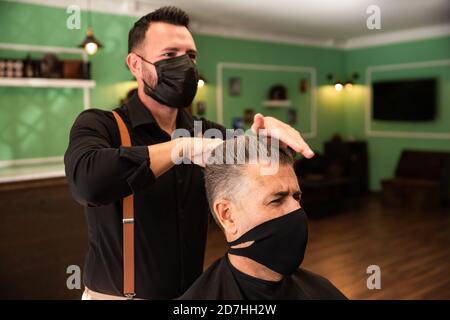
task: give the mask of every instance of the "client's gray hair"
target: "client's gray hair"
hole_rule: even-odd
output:
[[[260,159],[267,157],[275,158],[279,165],[293,165],[293,153],[289,150],[279,146],[279,141],[272,138],[259,139],[254,136],[246,136],[242,135],[225,141],[214,149],[210,157],[206,162],[205,169],[205,186],[208,200],[211,210],[213,216],[218,225],[222,227],[216,216],[213,206],[215,200],[219,198],[224,198],[234,202],[238,201],[237,195],[241,193],[240,191],[248,184],[245,169],[248,164],[254,164],[264,162]],[[218,159],[222,161],[213,161]]]

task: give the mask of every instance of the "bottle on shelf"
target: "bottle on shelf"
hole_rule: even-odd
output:
[[[30,78],[34,76],[34,71],[32,59],[30,54],[28,54],[25,59],[24,61],[23,70],[23,76],[26,77]]]

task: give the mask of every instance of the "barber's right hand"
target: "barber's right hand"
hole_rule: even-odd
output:
[[[186,158],[190,160],[194,164],[203,167],[205,166],[206,161],[211,154],[214,149],[224,141],[216,138],[214,139],[198,137],[184,137],[180,139],[180,143],[177,148],[177,154],[182,158]]]

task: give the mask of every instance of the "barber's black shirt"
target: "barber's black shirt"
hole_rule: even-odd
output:
[[[170,299],[180,296],[202,272],[208,215],[208,207],[203,182],[203,173],[201,168],[192,164],[178,164],[156,179],[150,168],[150,161],[147,146],[168,141],[172,138],[160,128],[150,112],[135,95],[128,104],[115,109],[123,118],[131,135],[132,147],[121,147],[118,127],[111,112],[93,109],[82,112],[75,121],[70,134],[70,142],[64,158],[67,178],[74,198],[85,206],[88,229],[89,247],[84,269],[84,284],[92,290],[103,293],[122,296],[123,285],[122,230],[122,198],[134,192],[135,224],[135,285],[137,297],[151,299]],[[186,111],[179,109],[177,117],[177,128],[184,128],[193,136],[194,120]],[[225,134],[222,126],[203,120],[202,131],[211,128],[216,128]]]

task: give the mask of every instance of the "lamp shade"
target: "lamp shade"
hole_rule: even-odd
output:
[[[86,52],[90,55],[92,55],[96,53],[99,48],[103,48],[103,46],[95,37],[93,31],[91,27],[88,27],[87,34],[85,38],[81,44],[80,43],[79,47],[84,48]]]

